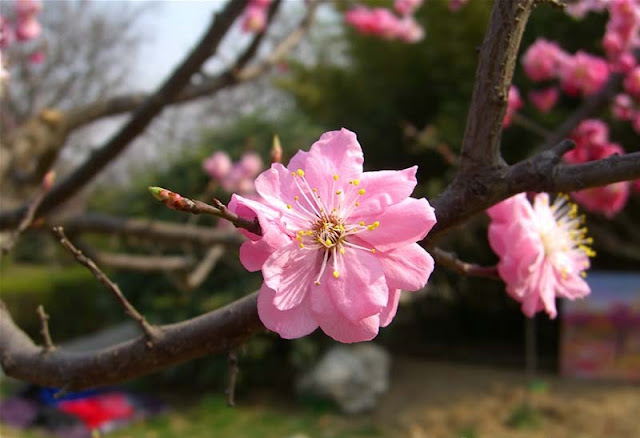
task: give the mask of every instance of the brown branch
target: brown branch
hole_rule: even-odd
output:
[[[488,278],[495,279],[500,279],[496,266],[481,266],[465,262],[459,259],[454,253],[448,252],[437,247],[432,247],[428,250],[433,256],[436,262],[457,273],[462,275]]]
[[[252,335],[263,329],[257,313],[257,292],[222,308],[183,322],[157,327],[163,333],[150,350],[146,345],[147,339],[143,336],[101,350],[84,352],[67,352],[61,347],[43,357],[40,350],[26,334],[15,325],[4,303],[0,300],[0,362],[5,373],[9,376],[43,386],[60,387],[67,385],[70,390],[76,390],[120,383],[151,372],[201,356],[227,350],[240,344]]]
[[[40,320],[41,328],[40,332],[42,336],[44,343],[43,351],[45,354],[50,352],[54,350],[55,348],[54,344],[53,344],[48,325],[49,315],[45,313],[43,306],[39,305],[37,309],[37,313]]]
[[[515,113],[512,117],[512,123],[525,129],[539,136],[543,139],[549,138],[553,133],[533,120],[519,113]],[[556,144],[557,142],[553,143]]]
[[[98,251],[89,251],[83,248],[83,252],[87,253],[93,259],[101,265],[123,270],[129,270],[141,272],[171,271],[182,270],[186,270],[192,268],[195,263],[194,258],[187,256],[157,256],[113,253]]]
[[[479,53],[474,92],[472,96],[462,147],[460,166],[460,173],[468,174],[472,169],[474,173],[483,170],[504,167],[504,163],[500,155],[500,143],[503,121],[506,111],[508,95],[519,46],[524,29],[535,0],[495,0],[486,34]]]
[[[184,60],[173,72],[165,82],[136,109],[127,123],[102,147],[94,152],[88,160],[81,165],[47,195],[37,210],[36,215],[42,216],[59,206],[76,193],[97,175],[103,168],[120,154],[135,138],[141,134],[156,116],[160,114],[164,107],[172,102],[188,84],[193,74],[201,69],[203,64],[215,53],[221,41],[235,20],[242,12],[246,6],[248,0],[230,0],[222,11],[216,14],[205,34]],[[15,225],[25,213],[27,207],[23,207],[0,215],[0,228],[6,228]]]
[[[107,288],[124,309],[126,314],[134,320],[140,327],[147,339],[147,346],[151,347],[156,340],[161,336],[161,332],[155,327],[148,323],[144,317],[135,309],[122,293],[119,287],[106,276],[95,263],[95,262],[86,256],[70,242],[66,236],[62,227],[54,227],[53,232],[60,240],[60,242],[66,249],[70,251],[77,261],[91,271],[95,278]]]
[[[201,285],[216,265],[225,252],[225,248],[221,245],[215,245],[209,249],[201,261],[186,278],[185,282],[186,288],[193,289]]]
[[[233,230],[223,230],[190,224],[180,224],[154,220],[130,219],[98,214],[88,214],[64,221],[63,226],[70,233],[95,233],[131,237],[148,240],[155,243],[172,244],[188,243],[209,246],[214,244],[231,245],[235,246],[241,244],[244,240],[243,236]]]

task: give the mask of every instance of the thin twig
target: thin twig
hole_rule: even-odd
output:
[[[496,266],[482,266],[462,261],[454,254],[441,249],[437,247],[433,247],[429,249],[436,262],[458,273],[463,275],[496,279],[500,279]]]
[[[43,338],[44,344],[43,353],[47,353],[54,350],[55,348],[54,344],[53,344],[48,325],[49,315],[46,314],[42,305],[39,305],[37,309],[37,313],[39,317],[41,326],[40,332]]]
[[[515,113],[512,117],[512,121],[514,125],[517,125],[539,136],[545,140],[551,136],[552,132],[535,121],[519,113]]]
[[[227,405],[231,407],[235,406],[235,390],[237,381],[237,377],[239,370],[237,354],[235,351],[230,351],[228,355],[228,365],[229,375],[228,379],[227,386],[225,393],[227,397]]]
[[[126,314],[136,321],[147,338],[147,346],[152,347],[153,343],[158,337],[160,333],[155,327],[148,323],[144,317],[140,314],[126,298],[121,291],[118,285],[109,279],[91,259],[86,256],[70,242],[66,236],[62,227],[54,227],[53,231],[60,240],[60,242],[66,249],[70,251],[78,262],[89,269],[99,282],[103,283],[124,309]]]
[[[28,208],[24,216],[21,220],[16,230],[11,235],[8,240],[2,248],[0,254],[4,255],[10,252],[17,242],[21,234],[31,226],[35,219],[35,213],[45,196],[50,191],[52,181],[46,181],[49,176],[53,174],[52,171],[45,176],[45,179],[41,185],[34,198],[28,206]],[[53,176],[49,178],[52,180]]]

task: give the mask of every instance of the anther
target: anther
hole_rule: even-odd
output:
[[[334,175],[333,176],[334,181],[338,181],[339,179],[339,175],[336,174]]]
[[[298,169],[297,172],[297,174],[301,177],[302,177],[306,174],[305,173],[302,169]]]
[[[333,275],[335,278],[339,278],[340,275],[338,271],[333,271]]]
[[[360,189],[358,192],[359,195],[364,195],[365,193],[365,189]]]

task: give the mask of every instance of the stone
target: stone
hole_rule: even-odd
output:
[[[342,412],[348,414],[356,414],[366,412],[375,408],[379,397],[389,389],[391,360],[389,353],[383,348],[372,343],[336,346],[329,350],[309,372],[302,376],[297,383],[298,394],[322,398],[336,403]]]

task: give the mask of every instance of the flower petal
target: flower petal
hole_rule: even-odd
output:
[[[349,320],[337,309],[332,300],[328,295],[318,288],[315,287],[311,289],[311,308],[315,318],[323,332],[337,341],[345,343],[350,343],[368,341],[372,339],[378,334],[380,323],[380,316],[377,314],[355,321]]]
[[[306,158],[304,171],[307,179],[312,187],[317,188],[319,197],[327,204],[335,198],[336,182],[333,178],[334,174],[339,176],[338,185],[343,186],[352,180],[361,179],[364,159],[362,150],[354,133],[344,128],[339,131],[332,131],[323,134],[318,141],[313,144]],[[289,165],[290,170],[295,171],[298,169],[292,169]]]
[[[527,219],[533,217],[533,209],[527,198],[525,193],[520,193],[509,198],[487,209],[487,213],[493,221],[509,223],[516,219],[521,218]]]
[[[434,260],[426,250],[416,243],[415,243],[384,253],[379,253],[379,259],[382,265],[387,283],[390,290],[399,289],[410,291],[419,290],[425,286],[434,268]]]
[[[320,252],[300,248],[297,242],[292,242],[273,253],[263,265],[262,270],[265,284],[276,292],[274,303],[279,310],[287,310],[299,305],[305,297],[310,287],[314,285],[315,277],[319,271],[319,260]]]
[[[259,292],[257,306],[260,319],[267,329],[278,333],[282,338],[291,339],[302,337],[312,333],[318,326],[310,307],[309,301],[305,300],[296,307],[284,311],[277,308],[274,304],[275,292],[267,286],[263,284]]]
[[[414,189],[417,183],[416,177],[417,165],[413,167],[398,171],[389,170],[383,171],[363,172],[359,187],[365,190],[364,195],[358,197],[359,205],[350,216],[352,217],[354,222],[358,222],[362,220],[369,223],[371,215],[379,215],[387,206],[398,203],[410,196]]]
[[[422,240],[436,223],[436,219],[434,211],[425,198],[418,199],[412,198],[408,198],[401,202],[390,206],[378,219],[379,225],[376,229],[363,231],[356,236],[367,242],[378,250],[384,252],[414,243]]]
[[[384,277],[382,266],[375,256],[363,250],[346,247],[344,255],[338,255],[338,267],[339,277],[335,278],[333,274],[334,269],[328,265],[318,285],[311,288],[329,296],[341,314],[352,321],[357,321],[380,312],[387,303],[388,299],[388,287]]]
[[[277,230],[270,228],[263,234],[262,238],[254,241],[250,240],[245,241],[241,246],[239,252],[240,260],[242,264],[248,271],[253,272],[260,270],[268,258],[278,249],[290,243],[291,239],[285,234]]]
[[[380,327],[387,327],[391,323],[395,316],[397,312],[399,301],[401,294],[401,289],[390,289],[388,302],[386,307],[384,308],[380,314]]]

